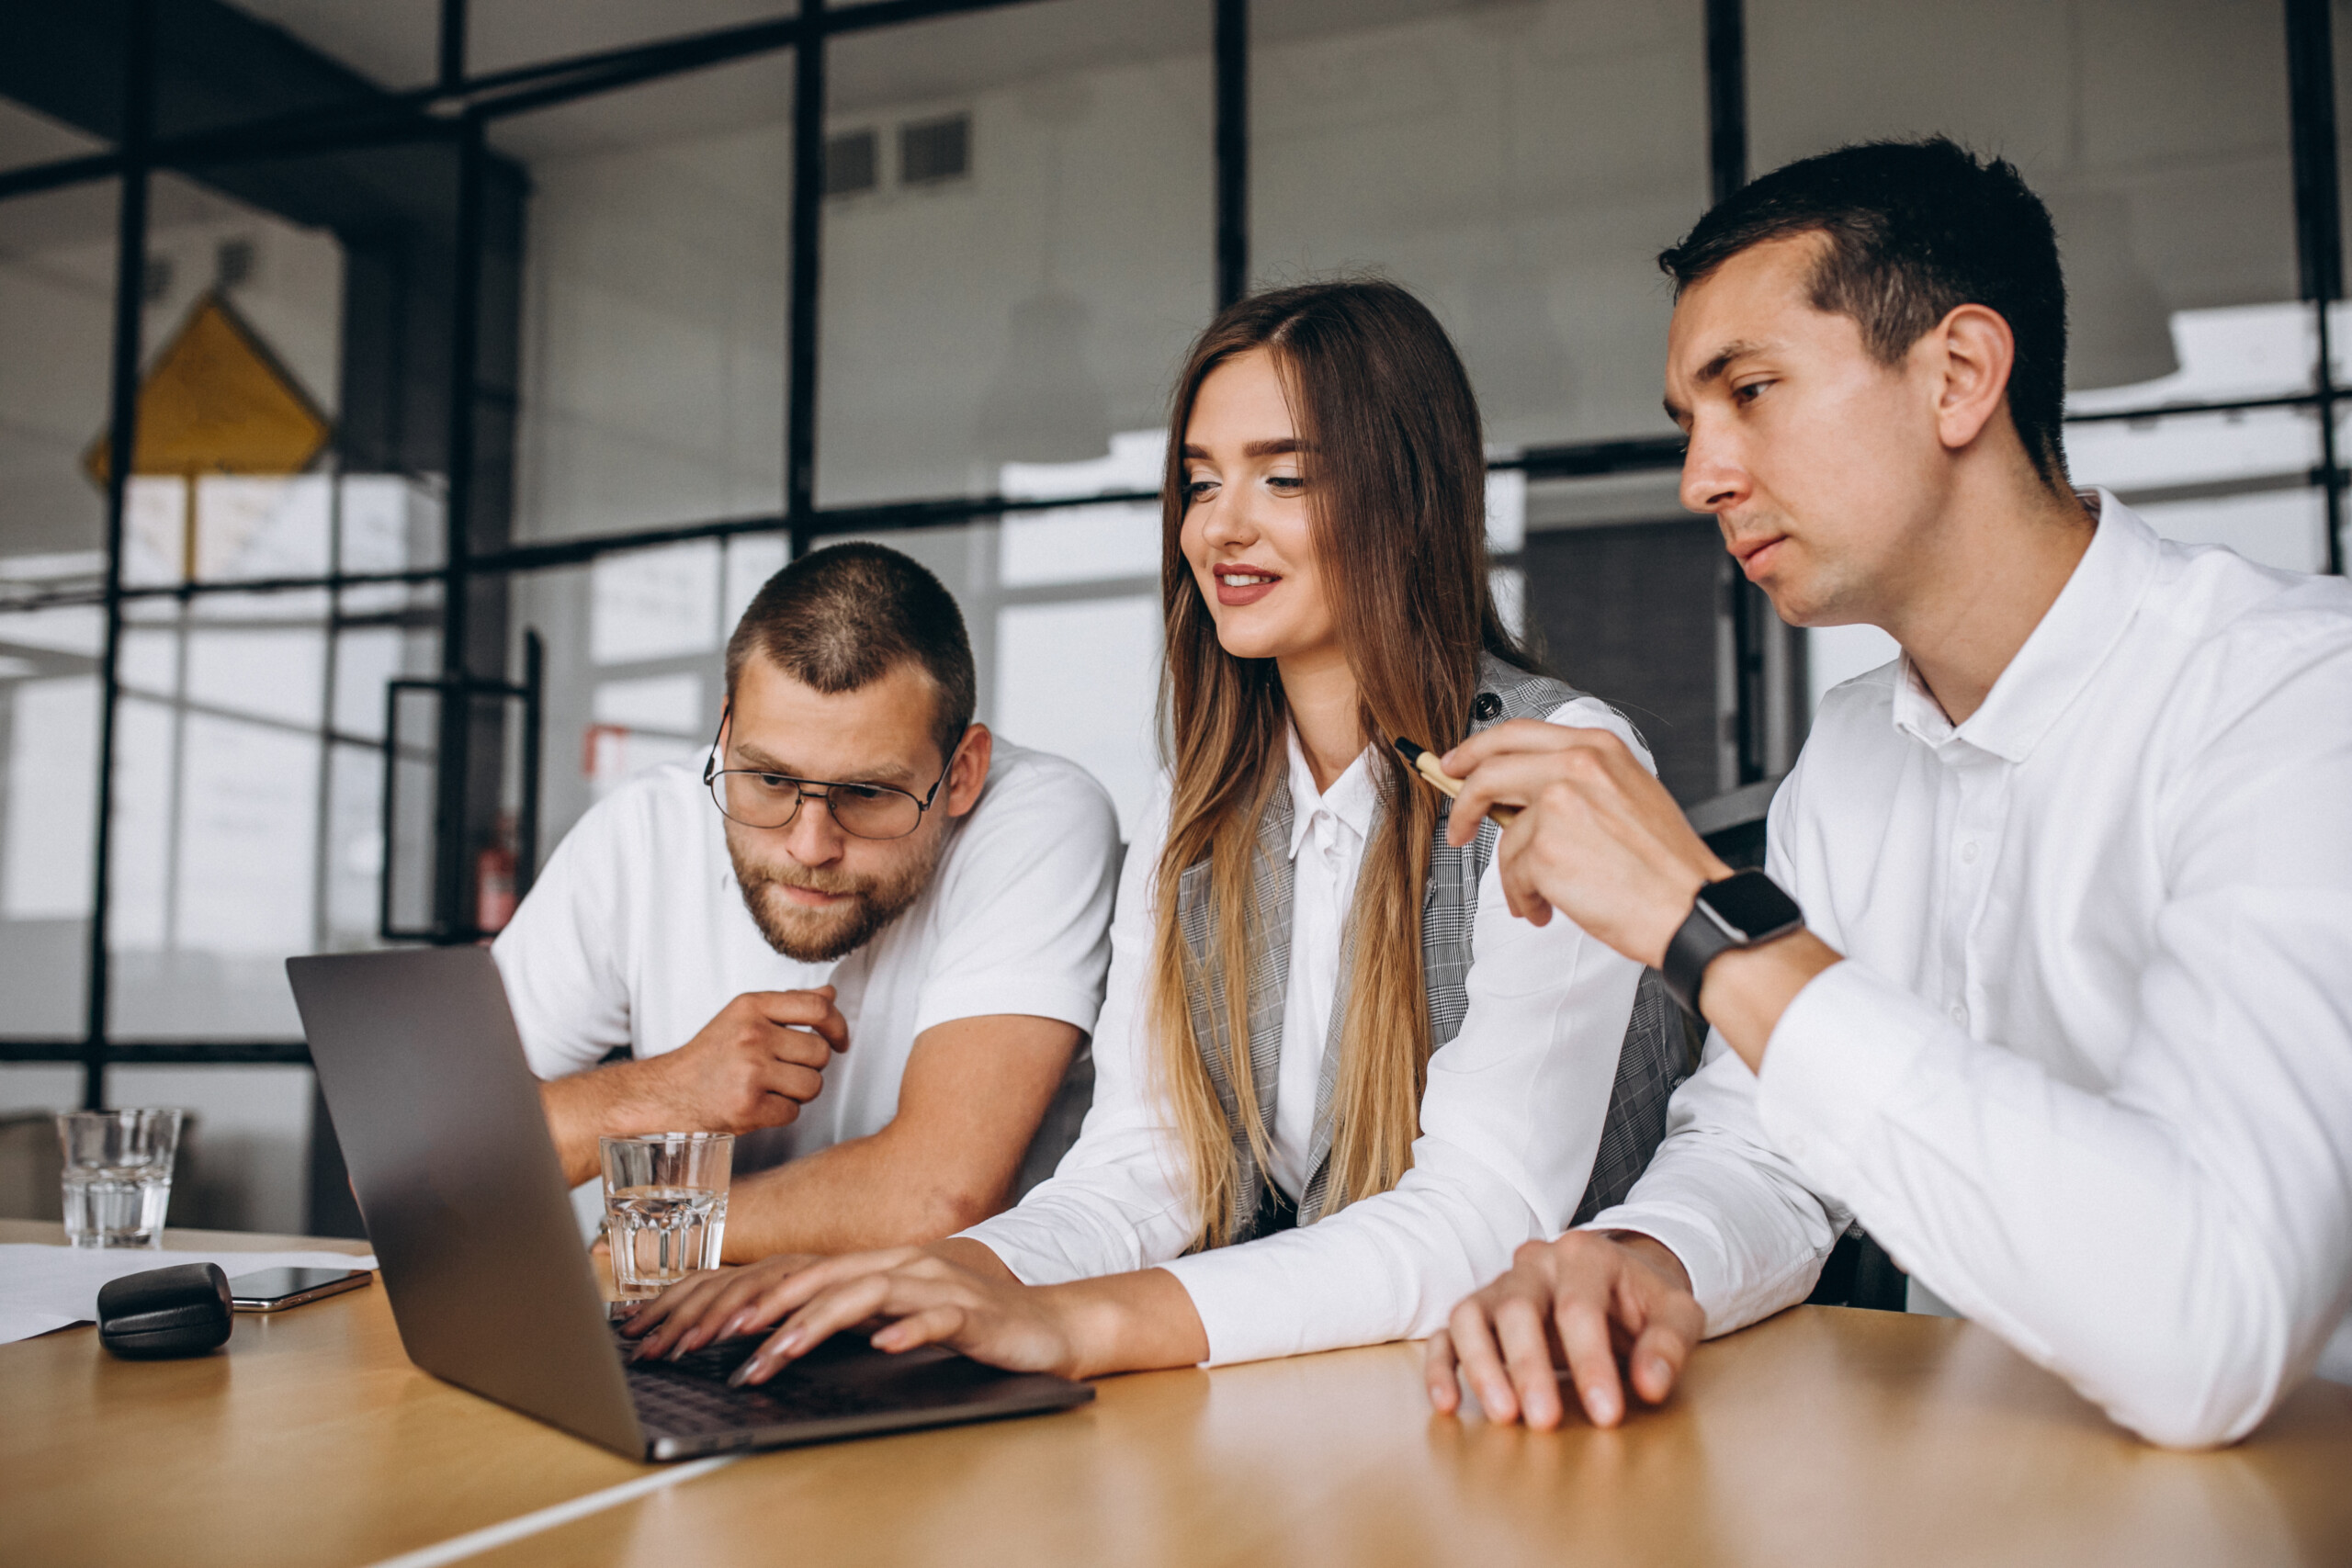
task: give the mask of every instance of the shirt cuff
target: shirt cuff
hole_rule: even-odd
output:
[[[1175,1277],[1190,1297],[1202,1324],[1210,1351],[1204,1367],[1294,1355],[1317,1347],[1307,1345],[1295,1314],[1269,1309],[1272,1303],[1288,1302],[1298,1282],[1268,1278],[1268,1258],[1246,1254],[1240,1247],[1227,1247],[1182,1256],[1159,1265]]]
[[[1746,1319],[1734,1321],[1735,1271],[1723,1246],[1718,1224],[1704,1213],[1679,1202],[1635,1200],[1603,1211],[1577,1230],[1626,1232],[1648,1236],[1673,1253],[1690,1277],[1691,1293],[1707,1315],[1709,1337],[1743,1325]]]
[[[1888,1109],[1916,1080],[1916,1064],[1945,1025],[1916,997],[1849,958],[1823,972],[1799,991],[1773,1029],[1758,1077],[1758,1116],[1765,1134],[1818,1191],[1852,1191],[1853,1156],[1882,1128]]]

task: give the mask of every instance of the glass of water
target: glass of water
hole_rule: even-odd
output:
[[[159,1248],[184,1113],[179,1108],[65,1112],[55,1117],[62,1148],[62,1206],[65,1229],[72,1246],[84,1248]]]
[[[616,1295],[625,1301],[655,1295],[694,1270],[716,1268],[719,1264],[734,1136],[718,1133],[677,1133],[600,1139],[605,1208],[605,1229]]]

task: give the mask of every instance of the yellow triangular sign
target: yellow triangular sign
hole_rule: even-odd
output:
[[[139,392],[132,473],[191,476],[202,474],[292,475],[304,471],[331,437],[331,426],[317,407],[224,298],[209,293],[199,301],[176,335],[157,357]],[[102,432],[85,454],[84,467],[101,487],[107,482],[110,454],[109,435]]]

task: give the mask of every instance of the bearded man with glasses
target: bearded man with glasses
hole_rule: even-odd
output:
[[[1102,997],[1118,850],[1117,819],[1101,785],[1074,763],[1003,742],[974,721],[975,671],[960,612],[934,576],[899,551],[859,542],[809,553],[773,577],[747,608],[726,649],[726,705],[707,759],[648,770],[589,811],[564,840],[493,948],[569,1180],[597,1174],[599,1135],[711,1130],[738,1135],[725,1249],[729,1258],[838,1252],[936,1240],[997,1212],[1051,1169],[1083,1118],[1092,1077],[1083,1048]]]

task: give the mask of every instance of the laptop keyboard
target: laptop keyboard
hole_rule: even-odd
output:
[[[679,1437],[737,1431],[787,1423],[871,1414],[876,1407],[872,1398],[830,1383],[797,1377],[789,1368],[765,1384],[738,1389],[726,1386],[726,1378],[757,1348],[758,1340],[747,1339],[694,1351],[675,1361],[625,1362],[630,1393],[641,1418],[649,1427]]]

